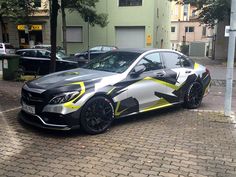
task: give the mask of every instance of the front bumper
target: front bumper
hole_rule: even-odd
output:
[[[79,115],[77,118],[77,113],[75,113],[67,115],[62,115],[51,113],[45,113],[41,115],[33,115],[26,112],[22,110],[21,113],[20,119],[24,122],[31,125],[41,128],[47,129],[58,130],[68,130],[81,128],[80,127]]]

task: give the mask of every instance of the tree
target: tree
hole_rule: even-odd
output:
[[[229,20],[230,12],[230,8],[231,0],[181,0],[183,1],[177,0],[169,0],[172,1],[177,1],[177,3],[184,4],[191,4],[191,5],[196,7],[196,11],[199,11],[199,15],[198,18],[201,23],[205,24],[209,27],[213,28],[216,24],[217,23],[224,20]]]
[[[30,15],[32,15],[36,9],[34,5],[34,0],[0,0],[0,20],[2,31],[6,31],[6,26],[4,21],[4,17],[12,18],[11,19],[11,20],[17,22],[15,23],[20,23],[20,22],[28,24]],[[6,39],[6,36],[3,37]]]
[[[102,27],[104,27],[108,24],[107,19],[107,14],[101,13],[102,14],[97,14],[95,10],[96,4],[99,0],[89,0],[85,1],[81,0],[62,0],[61,3],[62,21],[63,40],[63,47],[67,53],[66,36],[66,15],[65,11],[66,7],[70,12],[76,11],[79,12],[79,13],[85,21],[91,23],[89,24],[93,26],[96,24]]]
[[[63,28],[63,32],[64,36],[65,36],[66,32],[66,22],[65,18],[66,16],[65,12],[65,8],[69,8],[72,12],[75,10],[79,12],[83,19],[90,19],[89,21],[91,25],[100,24],[100,26],[106,26],[107,22],[107,15],[105,14],[97,14],[94,8],[97,1],[99,0],[61,0],[61,6],[59,5],[58,0],[51,0],[50,7],[51,5],[51,11],[50,15],[51,19],[50,18],[51,26],[51,59],[50,72],[55,72],[56,64],[56,49],[57,23],[57,21],[58,11],[61,7],[63,12],[62,12],[64,20],[63,21],[64,25]],[[64,41],[63,44],[66,45],[66,41]],[[67,38],[63,37],[63,40]]]

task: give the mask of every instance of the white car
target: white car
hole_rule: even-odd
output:
[[[15,49],[11,44],[7,43],[0,43],[0,54],[15,54],[16,50]]]

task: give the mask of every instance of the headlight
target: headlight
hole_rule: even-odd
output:
[[[79,96],[80,92],[78,91],[74,92],[69,92],[63,93],[52,98],[49,102],[49,104],[62,104],[70,101],[74,99],[78,96]]]

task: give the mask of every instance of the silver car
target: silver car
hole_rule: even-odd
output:
[[[103,133],[111,124],[114,119],[126,116],[158,109],[178,104],[182,104],[186,107],[191,109],[199,107],[203,98],[209,91],[211,79],[209,71],[203,66],[192,61],[182,54],[171,50],[136,50],[117,50],[109,52],[99,58],[99,57],[82,68],[64,71],[50,74],[25,84],[22,89],[22,120],[33,125],[44,128],[66,130],[82,127],[87,132],[91,134]]]

